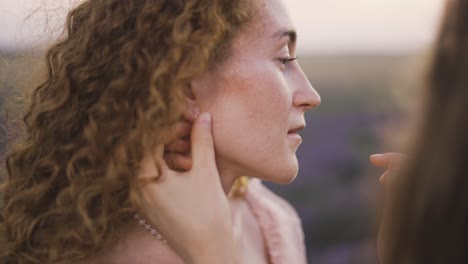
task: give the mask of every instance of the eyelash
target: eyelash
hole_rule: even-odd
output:
[[[288,58],[282,58],[278,59],[281,63],[285,65],[290,62],[294,61],[298,59],[297,55],[296,57]]]

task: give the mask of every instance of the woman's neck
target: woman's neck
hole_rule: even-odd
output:
[[[238,177],[243,176],[238,171],[233,168],[235,167],[228,164],[220,162],[217,162],[218,173],[219,173],[221,184],[224,191],[226,195],[229,195],[234,184],[234,183]]]

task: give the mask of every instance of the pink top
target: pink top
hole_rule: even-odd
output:
[[[300,219],[290,204],[269,190],[257,179],[251,179],[248,184],[248,189],[245,197],[231,200],[233,216],[233,227],[244,248],[245,257],[253,261],[258,250],[265,250],[267,260],[272,264],[306,264],[304,237]],[[169,246],[156,239],[140,226],[135,225],[136,233],[131,232],[114,246],[111,251],[103,253],[92,262],[86,261],[87,264],[93,263],[122,264],[130,263],[141,264],[157,259],[157,263],[172,264],[181,264],[185,262]],[[262,261],[256,256],[258,264]],[[259,241],[263,242],[260,248]],[[250,258],[248,254],[253,254]]]
[[[263,185],[259,179],[251,179],[248,187],[248,191],[245,198],[257,219],[265,241],[271,264],[290,264],[288,263],[300,264],[307,263],[306,256],[304,237],[301,221],[295,210],[287,201],[275,194]]]

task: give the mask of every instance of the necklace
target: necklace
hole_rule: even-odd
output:
[[[159,240],[166,244],[167,244],[167,242],[157,230],[151,225],[147,223],[145,219],[141,218],[138,214],[135,214],[134,218],[138,221],[138,224],[142,226],[149,232]]]

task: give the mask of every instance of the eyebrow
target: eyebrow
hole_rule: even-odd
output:
[[[296,42],[297,38],[297,32],[294,30],[281,30],[273,34],[273,38],[280,38],[280,39],[286,36],[289,37],[291,42],[294,43]]]

